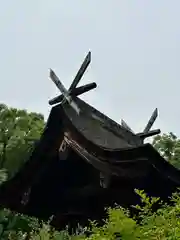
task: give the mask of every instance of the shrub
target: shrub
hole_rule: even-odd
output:
[[[140,222],[133,218],[131,218],[128,211],[118,206],[115,208],[108,208],[108,219],[104,221],[104,225],[100,227],[95,222],[91,222],[91,227],[82,229],[82,228],[77,229],[76,234],[70,236],[66,230],[59,232],[54,229],[47,223],[40,222],[36,219],[17,214],[14,214],[7,210],[0,210],[0,239],[21,240],[63,240],[116,240],[122,239],[127,240],[146,239],[150,240],[157,239],[162,240],[169,239],[173,240],[180,239],[180,196],[178,193],[174,194],[171,199],[173,205],[169,205],[161,203],[161,207],[155,212],[152,211],[153,204],[161,200],[157,198],[150,198],[142,191],[135,191],[141,196],[142,202],[142,207],[134,206],[139,212],[138,219],[142,219]],[[85,233],[88,231],[90,232],[89,236]]]

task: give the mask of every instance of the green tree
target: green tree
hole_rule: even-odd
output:
[[[4,168],[7,169],[10,176],[16,172],[25,160],[27,157],[27,153],[30,152],[32,147],[35,140],[39,139],[40,136],[44,127],[44,119],[43,115],[35,113],[29,113],[25,110],[19,110],[15,108],[10,108],[4,104],[0,104],[0,168]]]
[[[153,141],[153,145],[166,160],[175,166],[179,168],[180,168],[180,140],[176,135],[171,132],[167,134],[165,134],[159,135],[155,137]]]

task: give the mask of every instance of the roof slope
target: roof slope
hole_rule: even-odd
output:
[[[180,172],[162,158],[156,150],[149,144],[142,144],[139,137],[129,131],[125,130],[119,125],[95,109],[78,99],[78,103],[83,111],[83,116],[76,116],[72,110],[66,105],[58,105],[52,108],[45,128],[39,143],[34,150],[29,160],[11,180],[3,184],[0,188],[0,204],[16,209],[20,209],[23,194],[32,186],[37,183],[45,171],[48,171],[49,167],[52,163],[53,159],[57,156],[60,145],[65,136],[67,142],[83,159],[87,161],[100,171],[122,178],[131,179],[132,182],[136,177],[142,180],[147,176],[150,177],[149,172],[156,171],[160,177],[161,176],[169,181],[175,186],[180,186]],[[94,114],[93,120],[90,120],[90,113]],[[101,120],[95,120],[96,117]]]

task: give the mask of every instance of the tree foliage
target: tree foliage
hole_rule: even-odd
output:
[[[34,141],[39,138],[41,134],[44,127],[44,119],[43,115],[35,113],[29,113],[25,110],[19,110],[15,108],[10,108],[4,104],[0,104],[0,168],[6,168],[11,176],[18,170],[20,166],[25,160],[27,157],[27,153],[30,152]]]
[[[170,240],[180,240],[180,222],[179,218],[180,212],[180,195],[176,193],[171,199],[173,204],[169,205],[162,203],[160,208],[155,213],[153,210],[153,204],[160,200],[156,198],[150,198],[142,191],[135,190],[141,196],[142,202],[142,206],[135,206],[135,208],[139,210],[139,216],[136,218],[131,218],[129,212],[121,207],[111,208],[108,209],[108,218],[104,221],[104,225],[100,227],[95,222],[91,222],[91,228],[80,228],[71,236],[66,230],[59,232],[52,228],[49,224],[38,221],[37,219],[17,214],[13,214],[7,210],[0,210],[0,238],[14,240],[14,239],[23,240],[38,240],[43,239],[50,240],[121,240],[119,239],[126,240],[152,240],[156,239],[163,240],[169,239]]]
[[[171,132],[167,134],[165,134],[159,135],[155,137],[153,141],[153,145],[166,160],[175,166],[175,167],[180,168],[180,140],[176,135]]]

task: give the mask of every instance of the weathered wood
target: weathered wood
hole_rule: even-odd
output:
[[[71,92],[75,89],[82,77],[84,73],[89,65],[91,61],[91,52],[88,52],[88,53],[82,64],[73,81],[69,89],[70,90],[67,90],[60,80],[56,75],[54,71],[51,68],[50,71],[50,77],[55,84],[61,92],[63,97],[59,96],[61,100],[62,97],[62,102],[61,102],[63,105],[63,101],[67,101],[70,105],[76,112],[78,114],[80,113],[80,109],[77,104],[73,101]],[[57,102],[57,98],[55,98],[55,102]],[[53,101],[54,103],[54,98]]]
[[[148,133],[155,121],[158,115],[158,109],[156,108],[152,114],[151,117],[148,122],[143,132],[146,133]]]
[[[133,131],[123,119],[121,119],[121,126],[131,132],[134,133]]]
[[[161,133],[160,129],[155,129],[157,130],[152,130],[146,133],[142,132],[144,133],[137,133],[136,135],[143,139],[154,136],[155,135],[160,134]]]
[[[69,89],[69,92],[76,88],[76,87],[81,79],[86,70],[89,65],[91,61],[91,52],[88,52],[88,53],[85,59],[84,60],[84,61],[81,66],[74,79]]]
[[[73,96],[78,96],[84,94],[84,93],[89,91],[97,87],[97,85],[94,81],[93,83],[90,83],[80,87],[73,89],[70,95]],[[49,104],[52,105],[59,103],[63,100],[64,96],[62,94],[58,96],[50,100],[49,99]]]
[[[55,84],[61,92],[64,97],[63,101],[64,100],[67,101],[76,112],[78,114],[80,113],[80,109],[79,108],[75,102],[69,94],[69,93],[60,80],[56,75],[54,71],[51,68],[50,71],[50,77],[51,79]]]

